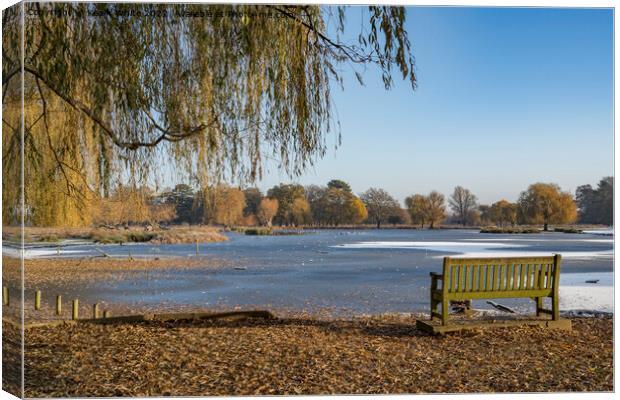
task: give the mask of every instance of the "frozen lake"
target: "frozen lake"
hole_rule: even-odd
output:
[[[335,313],[370,313],[428,311],[430,271],[441,272],[442,256],[451,255],[479,256],[546,255],[559,252],[563,257],[560,294],[562,310],[590,309],[613,312],[613,237],[595,232],[580,234],[549,233],[516,235],[512,234],[483,234],[473,230],[383,230],[332,230],[312,231],[302,235],[280,236],[248,236],[231,233],[227,242],[200,245],[201,254],[226,261],[222,268],[196,268],[181,270],[150,270],[147,279],[134,274],[114,283],[92,283],[86,292],[77,287],[61,287],[51,288],[71,296],[73,292],[86,302],[103,302],[155,306],[159,304],[222,308],[232,307],[305,310],[328,309]],[[60,257],[97,256],[100,249],[113,256],[127,257],[131,253],[132,257],[194,257],[195,244],[175,245],[136,244],[132,245],[98,245],[74,243],[62,247]],[[56,247],[32,246],[25,251],[26,258],[58,257]],[[500,300],[504,304],[525,312],[533,310],[533,300]],[[475,308],[490,308],[484,301],[474,303]],[[16,250],[4,247],[3,253],[16,255]],[[595,284],[584,281],[599,280]]]

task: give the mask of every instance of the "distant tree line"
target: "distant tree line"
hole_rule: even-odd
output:
[[[479,204],[477,197],[467,188],[456,186],[446,202],[444,195],[436,191],[426,194],[414,194],[405,198],[404,207],[384,189],[371,188],[357,196],[346,181],[332,179],[325,186],[282,183],[271,188],[264,194],[257,188],[239,188],[221,184],[197,190],[186,184],[180,184],[157,195],[147,188],[117,187],[109,197],[102,200],[94,218],[96,223],[106,224],[157,223],[217,224],[228,226],[242,225],[247,226],[334,226],[372,224],[379,228],[386,225],[412,224],[433,229],[442,224],[457,224],[465,226],[495,225],[501,227],[529,224],[542,225],[547,231],[549,224],[588,223],[613,225],[613,177],[602,178],[595,190],[589,185],[578,186],[575,198],[554,183],[536,183],[529,186],[514,203],[502,199],[490,205]]]
[[[600,180],[596,189],[593,189],[590,184],[579,186],[576,191],[576,200],[579,210],[579,218],[580,222],[587,223],[613,225],[613,177],[605,177]]]

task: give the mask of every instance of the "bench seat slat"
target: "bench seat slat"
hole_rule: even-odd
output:
[[[500,290],[504,290],[504,281],[506,278],[506,274],[504,271],[506,266],[504,265],[498,265],[497,269],[499,270],[499,284],[497,285],[497,289]]]
[[[546,275],[547,264],[542,264],[541,267],[539,274],[539,282],[538,287],[542,289],[546,287],[546,281],[545,283]]]
[[[485,265],[485,273],[486,277],[484,290],[489,291],[487,290],[491,290],[491,268],[489,265]]]
[[[462,291],[472,291],[471,281],[472,281],[471,271],[471,267],[472,266],[468,265],[466,266],[465,267],[464,286],[464,290]]]
[[[455,292],[457,287],[456,276],[456,270],[455,268],[451,268],[451,276],[450,283],[449,292]]]
[[[471,280],[471,288],[472,292],[473,292],[477,291],[480,286],[480,282],[478,280],[480,279],[480,275],[477,274],[480,272],[480,266],[478,265],[474,265],[473,267],[474,271],[473,274],[474,274]]]
[[[511,289],[514,290],[518,288],[517,283],[518,285],[518,264],[514,263],[513,264],[513,278],[512,282]]]
[[[525,257],[521,257],[479,258],[470,258],[466,257],[458,258],[450,258],[450,265],[454,266],[457,265],[472,265],[476,264],[483,265],[496,265],[518,263],[528,263],[532,264],[537,263],[552,263],[552,257],[527,256]]]
[[[531,297],[548,297],[554,294],[552,290],[545,289],[541,290],[530,289],[528,290],[502,291],[498,290],[494,291],[468,292],[461,292],[449,293],[446,295],[446,299],[451,300],[484,299],[491,298],[524,298]]]

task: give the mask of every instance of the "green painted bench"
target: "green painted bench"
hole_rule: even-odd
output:
[[[557,254],[553,256],[541,257],[471,258],[459,258],[445,257],[443,264],[443,274],[431,273],[431,287],[430,291],[431,319],[436,318],[441,320],[442,325],[448,325],[448,309],[450,300],[486,299],[503,298],[533,298],[536,302],[536,315],[547,314],[555,321],[559,320],[559,282],[561,259],[561,255]],[[543,309],[543,300],[546,296],[551,298],[552,310]],[[441,303],[441,312],[437,309]]]

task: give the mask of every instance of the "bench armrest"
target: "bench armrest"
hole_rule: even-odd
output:
[[[430,272],[430,276],[433,278],[442,280],[444,275],[440,274],[434,272]]]

